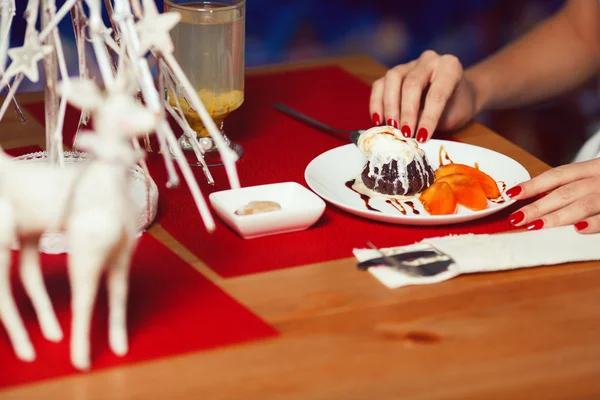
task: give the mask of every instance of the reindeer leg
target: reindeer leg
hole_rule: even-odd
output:
[[[0,228],[0,319],[4,325],[17,357],[24,361],[33,361],[36,357],[35,352],[18,311],[11,291],[10,282],[11,253],[10,246],[13,238],[14,230],[14,221],[13,214],[9,205],[4,202],[0,202],[0,221],[2,221]]]
[[[68,257],[69,274],[71,283],[72,297],[71,359],[73,366],[81,370],[86,370],[90,368],[90,328],[92,313],[101,274],[109,256],[118,243],[122,233],[119,225],[110,216],[95,212],[72,216],[67,228],[68,241],[70,251]]]
[[[20,266],[20,276],[26,291],[33,304],[44,337],[50,341],[55,342],[61,341],[63,337],[63,333],[59,324],[46,289],[41,271],[38,248],[39,237],[34,238],[24,239],[21,240]]]
[[[0,251],[0,319],[5,327],[16,354],[18,358],[24,361],[33,361],[36,356],[35,351],[31,343],[15,304],[10,287],[9,271],[10,265],[10,250],[3,247]]]
[[[103,252],[95,252],[87,247],[70,246],[70,251],[68,257],[69,274],[71,286],[72,300],[72,323],[70,348],[71,356],[71,361],[75,368],[82,370],[86,370],[90,368],[90,331],[91,317],[99,283],[101,272],[106,258]]]
[[[130,240],[123,245],[115,256],[114,263],[108,268],[108,278],[107,282],[109,301],[109,341],[112,351],[117,355],[122,356],[126,354],[128,350],[127,323],[127,301],[129,270],[131,259],[134,250],[135,240]]]

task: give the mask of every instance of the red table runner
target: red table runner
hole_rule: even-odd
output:
[[[104,285],[101,285],[94,312],[91,333],[93,370],[197,351],[214,347],[274,336],[276,331],[215,285],[153,237],[145,232],[140,240],[132,263],[128,309],[129,353],[124,357],[116,357],[108,348],[107,300]],[[47,288],[65,336],[62,342],[57,344],[49,342],[43,338],[31,304],[18,279],[18,253],[13,251],[13,262],[11,274],[13,293],[37,354],[37,359],[31,364],[18,360],[14,354],[4,327],[0,322],[0,388],[78,373],[71,365],[69,360],[70,320],[70,290],[67,276],[65,255],[42,255],[42,262]],[[15,155],[41,150],[35,146],[8,152]]]
[[[313,158],[328,150],[348,143],[347,138],[325,134],[296,121],[274,109],[271,104],[280,102],[333,126],[348,129],[369,128],[368,101],[371,87],[337,66],[287,72],[248,76],[246,81],[244,105],[225,121],[225,130],[229,137],[243,145],[245,153],[238,166],[242,186],[247,186],[288,181],[294,181],[306,185],[303,176],[305,168]],[[450,234],[503,232],[512,228],[506,219],[512,208],[477,221],[464,224],[435,227],[402,226],[376,222],[351,215],[328,204],[323,217],[316,225],[305,231],[248,240],[244,240],[219,221],[215,232],[211,235],[206,233],[186,187],[171,189],[165,188],[165,172],[161,160],[154,154],[149,157],[149,164],[160,191],[160,201],[157,221],[172,235],[221,276],[230,277],[349,257],[353,247],[363,247],[368,239],[382,247],[410,244],[428,237]],[[217,183],[213,189],[208,186],[200,169],[194,170],[206,196],[212,191],[228,189],[223,167],[216,167],[211,169]],[[37,115],[44,116],[39,105],[27,107]]]

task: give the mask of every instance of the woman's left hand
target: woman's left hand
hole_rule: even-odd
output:
[[[522,200],[527,199],[543,193],[550,192],[545,196],[513,213],[509,218],[510,222],[516,226],[526,226],[530,230],[575,224],[575,229],[582,233],[595,233],[600,232],[600,158],[593,160],[566,165],[551,169],[532,179],[510,189],[506,193],[511,199]]]

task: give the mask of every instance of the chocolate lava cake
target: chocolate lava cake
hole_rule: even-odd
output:
[[[423,150],[419,148],[416,140],[404,138],[399,130],[388,126],[372,128],[362,134],[358,142],[358,147],[367,158],[367,162],[361,173],[361,178],[366,187],[378,193],[386,195],[414,195],[424,190],[434,182],[434,172],[427,159]]]

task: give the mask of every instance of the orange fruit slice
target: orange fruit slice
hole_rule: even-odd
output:
[[[437,180],[436,183],[441,182],[446,182],[451,188],[456,198],[457,203],[475,211],[487,208],[487,197],[481,185],[475,179],[470,176],[461,174],[451,174],[442,177]]]
[[[496,181],[488,175],[480,170],[463,164],[455,164],[453,163],[441,166],[435,171],[435,179],[437,180],[445,176],[455,174],[459,174],[469,176],[479,183],[485,194],[488,199],[495,199],[499,197],[500,193]]]
[[[419,195],[419,199],[427,212],[431,215],[441,215],[454,214],[456,210],[457,200],[455,195],[450,185],[445,182],[435,182]]]

